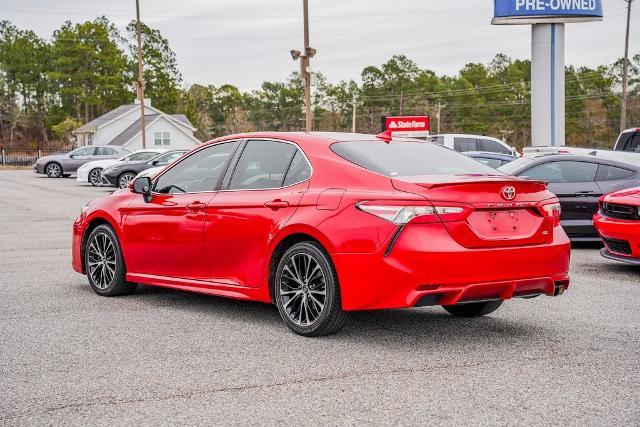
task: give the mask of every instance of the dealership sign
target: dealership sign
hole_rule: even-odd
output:
[[[429,136],[429,116],[397,116],[393,117],[385,117],[385,130],[391,131],[393,136],[402,137],[422,137]]]
[[[603,11],[602,0],[494,0],[494,15],[493,24],[523,24],[579,22],[594,21],[598,21],[603,19]]]

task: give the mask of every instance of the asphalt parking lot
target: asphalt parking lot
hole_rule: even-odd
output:
[[[357,313],[338,336],[309,340],[293,334],[282,324],[275,307],[142,286],[132,297],[100,298],[91,291],[84,276],[75,273],[70,266],[71,225],[84,203],[111,191],[78,184],[73,178],[55,180],[34,175],[31,171],[0,171],[0,424],[273,424],[373,424],[640,425],[640,269],[603,260],[595,247],[575,248],[572,255],[572,286],[562,297],[509,301],[493,315],[477,320],[454,319],[438,308]]]

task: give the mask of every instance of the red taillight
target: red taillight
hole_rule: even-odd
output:
[[[356,204],[356,208],[362,211],[376,216],[399,225],[406,224],[415,219],[415,222],[427,222],[450,221],[458,220],[464,218],[468,212],[465,207],[439,203],[435,206],[430,204],[409,204],[405,205],[384,201],[369,201]]]
[[[561,207],[560,203],[556,200],[549,203],[549,202],[539,205],[541,213],[546,217],[551,218],[553,222],[554,227],[560,225]]]

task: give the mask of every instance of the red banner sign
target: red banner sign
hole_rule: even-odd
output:
[[[386,117],[386,129],[394,133],[417,132],[429,132],[429,116],[398,116],[396,117]]]

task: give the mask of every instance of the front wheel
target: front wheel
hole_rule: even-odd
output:
[[[118,187],[122,189],[122,188],[126,188],[135,177],[136,176],[134,173],[130,172],[126,172],[122,174],[121,174],[118,179]]]
[[[279,262],[275,278],[275,302],[278,308],[280,315],[287,326],[297,334],[305,336],[321,336],[334,334],[343,327],[348,317],[348,313],[342,310],[340,291],[336,272],[328,255],[321,246],[314,242],[303,242],[294,245],[286,251]]]
[[[112,296],[123,295],[131,293],[135,290],[137,283],[126,282],[126,270],[124,260],[118,239],[111,227],[104,225],[98,225],[90,234],[86,241],[84,252],[85,266],[86,273],[90,284],[93,290],[98,294],[102,296]]]
[[[493,301],[481,302],[475,303],[471,303],[448,306],[442,306],[447,312],[456,317],[463,317],[467,318],[484,316],[496,311],[502,304],[504,300],[497,300]]]
[[[55,162],[51,162],[45,166],[45,171],[46,175],[50,178],[58,178],[62,176],[62,168],[60,164]]]
[[[102,185],[102,173],[101,175],[102,168],[94,168],[89,172],[88,179],[89,183],[90,183],[94,186],[98,187]]]

